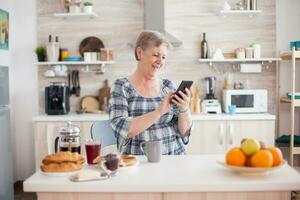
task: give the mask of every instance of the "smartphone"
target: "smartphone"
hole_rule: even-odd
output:
[[[190,89],[191,85],[192,87],[193,81],[183,80],[180,84],[174,95],[176,94],[177,95],[180,97],[182,96],[179,94],[179,91],[183,91],[181,92],[185,93],[185,88]],[[173,98],[175,98],[174,96]]]

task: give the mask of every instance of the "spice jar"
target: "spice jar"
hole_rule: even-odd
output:
[[[113,50],[108,48],[101,48],[100,51],[100,60],[103,61],[109,61],[113,60]]]
[[[67,48],[61,48],[60,53],[61,62],[62,61],[64,61],[66,57],[70,56],[69,55],[68,50]]]

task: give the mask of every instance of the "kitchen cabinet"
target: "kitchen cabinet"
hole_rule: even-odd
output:
[[[200,114],[192,115],[193,124],[194,124],[190,138],[189,144],[186,146],[188,154],[224,154],[231,146],[238,146],[242,138],[249,137],[254,137],[265,142],[267,146],[274,145],[274,139],[275,115],[267,114],[240,114],[230,115],[226,114],[214,115],[213,114],[209,115]],[[41,115],[33,118],[34,126],[35,150],[35,157],[36,169],[39,169],[40,164],[44,156],[54,152],[54,140],[59,134],[59,129],[65,125],[70,121],[80,128],[81,144],[81,154],[85,155],[84,141],[90,137],[90,128],[93,122],[110,119],[107,114],[84,114],[80,115],[72,114],[67,115]],[[101,154],[105,154],[116,150],[114,146],[113,148],[101,149]]]
[[[36,169],[39,169],[39,167],[43,158],[48,154],[54,153],[54,142],[56,137],[59,136],[59,129],[64,126],[66,125],[67,121],[63,121],[59,122],[35,122],[34,127],[35,155],[35,159]],[[74,121],[76,122],[72,122],[72,123],[80,128],[81,146],[81,154],[85,155],[84,141],[90,138],[90,129],[93,122],[91,121]]]
[[[275,120],[221,120],[217,121],[194,121],[194,125],[190,139],[190,143],[186,146],[187,154],[222,154],[227,152],[231,148],[235,146],[239,146],[242,139],[245,138],[256,138],[260,141],[264,142],[266,146],[274,146],[275,130]]]

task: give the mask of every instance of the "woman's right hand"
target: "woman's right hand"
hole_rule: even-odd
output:
[[[173,92],[169,92],[167,96],[166,95],[162,102],[158,108],[159,109],[157,109],[161,116],[168,112],[169,112],[172,107],[171,98],[173,94]]]

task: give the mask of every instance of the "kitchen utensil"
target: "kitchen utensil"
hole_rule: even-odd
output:
[[[72,94],[76,94],[76,72],[73,70],[71,74],[72,86],[72,88],[70,93]]]
[[[82,57],[84,56],[84,52],[100,52],[101,48],[104,48],[104,44],[103,43],[99,38],[93,36],[89,36],[91,37],[88,37],[82,40],[79,47],[79,51]]]
[[[86,96],[82,98],[81,103],[81,108],[85,108],[86,110],[86,112],[91,112],[100,111],[100,107],[98,99],[97,100],[96,96]]]
[[[80,97],[80,87],[79,76],[79,72],[80,71],[76,70],[76,96],[79,97]]]
[[[104,85],[99,91],[99,101],[101,110],[106,111],[107,111],[109,98],[110,98],[110,89],[109,85],[108,80],[106,80],[104,81]]]
[[[68,86],[71,91],[71,74],[69,70],[68,72]],[[70,90],[70,94],[71,96],[71,92]]]
[[[55,152],[60,151],[64,151],[77,152],[80,154],[81,147],[80,140],[80,128],[74,125],[70,122],[69,121],[66,125],[59,130],[60,136],[56,137],[55,140],[54,146],[55,148]]]
[[[215,93],[216,81],[216,77],[205,77],[204,79],[206,83],[206,98],[202,101],[201,106],[201,108],[202,112],[207,113],[221,114],[221,106],[219,102],[215,97],[214,95]]]
[[[216,81],[216,77],[205,77],[204,79],[206,83],[206,99],[215,99],[214,95],[215,93]]]

